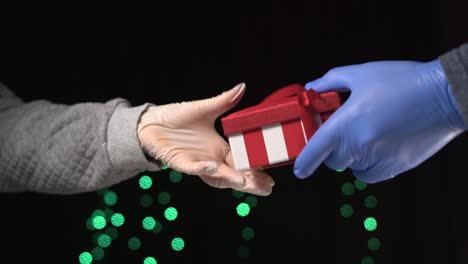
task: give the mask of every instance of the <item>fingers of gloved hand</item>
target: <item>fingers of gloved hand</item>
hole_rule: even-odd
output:
[[[350,153],[346,151],[339,148],[335,148],[337,149],[329,155],[324,161],[324,164],[329,168],[336,171],[342,171],[349,167],[353,164],[354,160]]]
[[[372,165],[368,168],[363,170],[358,170],[354,169],[351,167],[353,175],[358,179],[363,182],[368,183],[370,184],[375,183],[392,178],[401,173],[400,171],[396,171],[395,168],[390,168],[389,166],[385,166],[382,162],[379,162],[379,163]]]
[[[173,163],[169,164],[170,167],[180,172],[190,175],[194,175],[199,176],[208,184],[213,187],[218,188],[225,189],[223,188],[243,189],[246,185],[246,180],[244,176],[238,172],[219,162],[213,161],[184,161],[184,164]]]
[[[348,67],[343,67],[335,68],[327,72],[324,76],[313,81],[309,82],[305,85],[306,90],[312,89],[319,93],[331,91],[347,91],[351,89],[347,86],[346,74]]]
[[[208,163],[205,165],[200,165],[200,172],[206,171],[206,174],[199,174],[200,177],[204,182],[213,187],[222,189],[229,188],[236,190],[261,196],[266,196],[271,194],[274,183],[269,175],[259,171],[237,171],[224,164],[217,164],[216,166],[208,165]]]
[[[275,184],[271,176],[262,171],[254,170],[250,170],[246,171],[241,171],[246,180],[246,185],[241,189],[237,190],[240,191],[257,195],[262,196],[267,196],[272,193],[272,189]]]
[[[337,134],[340,129],[337,124],[338,120],[337,116],[332,115],[315,133],[310,139],[295,161],[294,166],[294,173],[298,178],[303,179],[308,177],[313,174],[320,165],[323,162],[335,151],[336,143],[338,138]]]
[[[255,170],[248,170],[244,171],[239,172],[246,178],[246,184],[244,188],[239,191],[247,192],[258,195],[265,196],[269,195],[272,191],[272,187],[273,187],[275,183],[272,177],[266,173],[261,171]],[[228,148],[226,152],[225,162],[229,168],[235,168],[233,156],[231,151]]]
[[[196,162],[196,169],[190,174],[199,176],[208,184],[213,187],[222,189],[227,188],[240,189],[244,188],[246,184],[246,180],[244,176],[240,173],[219,162],[211,161],[202,161],[200,162]]]
[[[191,102],[196,108],[196,109],[200,111],[199,115],[205,116],[213,121],[222,114],[227,111],[234,107],[241,99],[245,92],[246,86],[244,83],[240,83],[231,89],[211,98]]]
[[[259,171],[246,171],[244,172],[236,171],[244,177],[245,181],[245,185],[239,185],[231,184],[229,181],[222,173],[214,175],[201,175],[200,177],[204,182],[213,187],[218,188],[229,188],[247,193],[249,193],[260,196],[267,196],[271,194],[274,183],[269,175]]]

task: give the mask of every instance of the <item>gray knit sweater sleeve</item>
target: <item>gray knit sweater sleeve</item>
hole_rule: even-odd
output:
[[[69,194],[93,191],[101,188],[110,186],[126,180],[144,170],[155,171],[160,169],[157,164],[147,160],[141,149],[136,131],[139,118],[142,112],[147,108],[147,104],[132,108],[127,101],[122,99],[115,99],[105,103],[81,103],[73,105],[57,104],[42,100],[25,103],[4,86],[0,84],[0,192],[11,192],[28,191],[59,194]]]
[[[467,43],[440,56],[439,59],[452,89],[453,94],[455,98],[461,115],[464,121],[465,127],[468,127],[468,43]]]

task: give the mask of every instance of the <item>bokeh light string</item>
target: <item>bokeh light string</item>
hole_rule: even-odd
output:
[[[253,227],[248,223],[248,217],[251,213],[253,209],[257,207],[258,203],[258,198],[254,195],[245,193],[240,191],[232,190],[232,195],[235,199],[236,208],[235,206],[235,212],[238,217],[242,219],[242,223],[240,232],[241,244],[237,247],[236,252],[236,256],[241,259],[245,259],[249,258],[250,254],[250,248],[248,244],[255,238],[255,231]]]
[[[363,207],[355,208],[359,211],[363,211],[362,218],[363,229],[367,234],[371,234],[371,236],[367,238],[367,249],[369,250],[369,254],[361,258],[361,264],[375,264],[375,254],[381,247],[381,242],[379,238],[373,234],[378,228],[378,222],[373,209],[377,208],[378,201],[375,195],[364,193],[367,188],[367,184],[357,179],[351,181],[347,180],[340,185],[341,192],[345,199],[350,198],[358,192],[362,192],[364,210],[361,210]],[[355,214],[355,210],[349,202],[345,202],[340,206],[339,211],[340,215],[345,219],[349,219]],[[339,170],[336,172],[342,172],[345,170]]]
[[[106,188],[96,192],[99,198],[99,206],[91,212],[90,216],[86,219],[85,224],[87,230],[92,232],[92,249],[80,252],[78,258],[79,264],[89,264],[98,262],[105,259],[106,250],[119,238],[119,229],[126,225],[127,220],[124,212],[115,211],[115,206],[119,203],[119,198],[117,192],[108,188]],[[150,175],[145,174],[138,177],[137,184],[139,188],[143,193],[139,196],[139,205],[144,208],[149,208],[154,205],[155,200],[152,195],[155,191],[153,179]],[[169,192],[160,191],[156,199],[159,207],[166,207],[160,219],[164,219],[168,222],[175,222],[179,215],[179,211],[171,203],[172,198]],[[141,229],[156,234],[160,233],[163,229],[163,223],[151,215],[146,215],[141,220]],[[137,236],[132,236],[126,240],[128,250],[133,251],[139,251],[143,244],[142,240]],[[169,247],[176,252],[182,251],[186,247],[185,240],[178,236],[171,239]],[[171,170],[166,166],[161,169],[166,170],[170,182],[175,183],[181,182],[183,178],[183,174],[175,170]],[[157,264],[157,259],[153,256],[144,256],[139,263],[148,264]]]

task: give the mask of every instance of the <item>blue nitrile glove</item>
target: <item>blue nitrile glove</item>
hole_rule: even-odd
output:
[[[408,61],[383,61],[340,67],[330,70],[325,76],[307,84],[306,89],[313,89],[318,92],[335,91],[351,91],[350,97],[315,133],[295,161],[294,172],[298,178],[305,178],[311,175],[323,161],[332,170],[351,169],[355,177],[367,183],[373,183],[386,180],[417,166],[437,152],[450,141],[466,129],[449,85],[438,59],[427,63]]]

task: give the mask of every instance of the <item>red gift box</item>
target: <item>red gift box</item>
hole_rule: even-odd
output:
[[[302,85],[293,84],[278,90],[266,98],[257,105],[235,112],[221,119],[224,135],[228,137],[236,170],[257,169],[263,169],[285,165],[293,163],[295,159],[314,133],[331,115],[342,103],[339,93],[333,92],[317,93],[313,90],[307,91]]]

